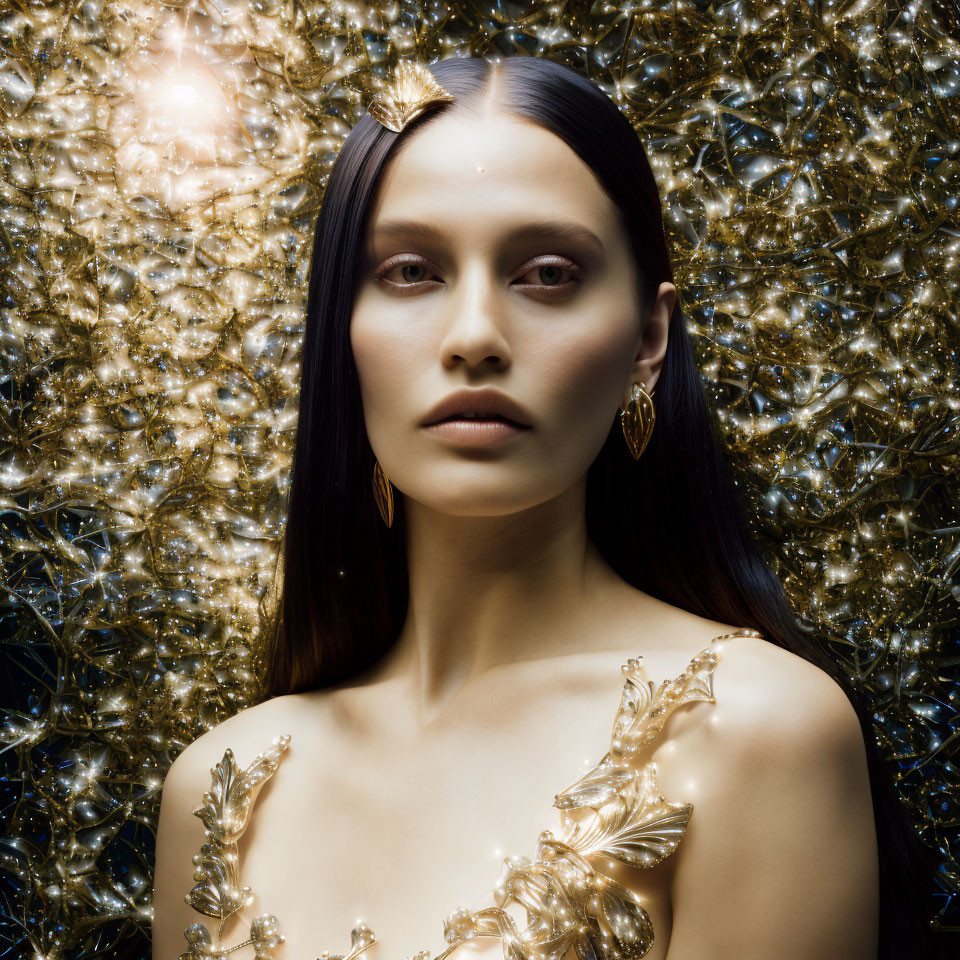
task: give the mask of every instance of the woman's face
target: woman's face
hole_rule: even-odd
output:
[[[643,332],[628,238],[617,222],[615,209],[590,170],[560,138],[531,122],[491,113],[481,120],[444,116],[411,133],[385,172],[365,240],[366,258],[349,329],[370,445],[389,479],[402,494],[434,510],[458,516],[505,515],[546,502],[580,482],[600,450],[631,382],[640,381],[651,391],[664,353],[675,288],[665,283]],[[436,404],[462,388],[499,390],[519,405],[529,426],[483,445],[463,436],[484,426],[439,429],[422,425]]]

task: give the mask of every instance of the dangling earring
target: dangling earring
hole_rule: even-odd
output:
[[[387,478],[379,462],[375,459],[373,474],[373,487],[375,499],[382,518],[388,528],[392,526],[394,511],[393,487]]]
[[[621,425],[626,441],[634,460],[638,459],[644,451],[651,437],[656,417],[652,396],[646,392],[640,383],[632,383],[630,390],[630,395],[626,406],[621,410]]]

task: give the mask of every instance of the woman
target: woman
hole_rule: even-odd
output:
[[[270,660],[270,700],[246,709],[191,744],[173,763],[164,786],[156,859],[154,958],[174,960],[189,941],[191,957],[250,938],[263,955],[302,960],[330,951],[384,960],[457,949],[509,957],[785,960],[933,956],[924,921],[925,848],[909,827],[880,765],[865,709],[851,699],[834,664],[794,623],[781,589],[750,540],[744,511],[708,416],[665,245],[657,187],[634,129],[598,87],[557,63],[518,56],[494,65],[476,57],[402,69],[347,138],[332,170],[316,230],[284,564],[282,628]],[[220,922],[240,918],[243,929],[223,936]]]

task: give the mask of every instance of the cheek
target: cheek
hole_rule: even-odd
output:
[[[406,396],[406,386],[423,364],[425,348],[422,332],[418,333],[412,326],[406,332],[395,316],[386,321],[381,313],[368,308],[359,300],[351,319],[350,342],[359,378],[366,417],[371,420],[389,404],[392,408],[403,403]]]
[[[572,428],[579,423],[589,432],[608,428],[624,391],[627,377],[633,361],[631,349],[636,334],[630,318],[624,317],[596,324],[583,324],[578,331],[556,337],[545,349],[539,350],[533,365],[541,372],[538,377],[544,388],[544,409],[552,421],[554,412]]]

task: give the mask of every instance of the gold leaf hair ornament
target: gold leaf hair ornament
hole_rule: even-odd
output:
[[[368,113],[383,125],[394,132],[401,133],[408,123],[434,104],[455,101],[454,97],[440,85],[426,66],[416,61],[400,60],[397,64],[393,76],[374,97],[368,107]]]

